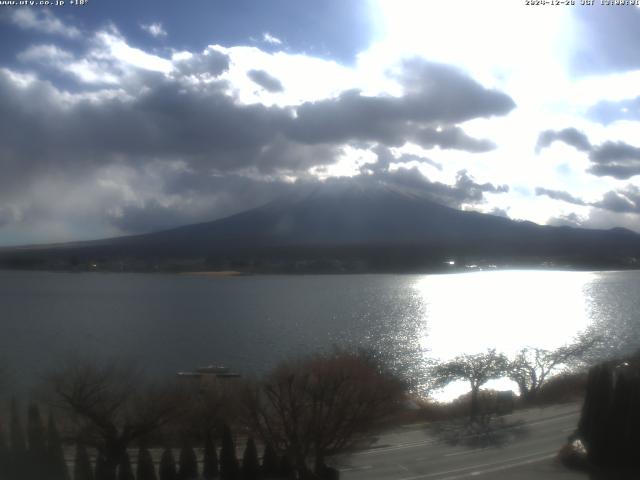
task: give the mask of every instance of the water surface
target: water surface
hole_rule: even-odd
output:
[[[5,272],[0,272],[0,355],[13,373],[13,383],[26,384],[68,356],[119,357],[133,360],[150,373],[162,375],[213,363],[223,363],[246,374],[263,372],[285,358],[341,344],[373,347],[418,378],[422,359],[429,357],[447,358],[464,352],[471,353],[495,347],[507,354],[527,345],[551,348],[569,341],[574,335],[594,322],[612,338],[612,343],[640,347],[640,272],[493,271],[447,275],[341,275],[216,277],[152,274]]]

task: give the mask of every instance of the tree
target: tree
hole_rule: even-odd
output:
[[[475,354],[467,354],[456,357],[448,362],[437,364],[433,368],[431,372],[434,378],[434,388],[441,388],[456,380],[461,380],[468,381],[471,389],[471,394],[470,417],[472,421],[476,420],[479,410],[479,391],[481,386],[485,384],[488,380],[499,378],[507,374],[508,360],[503,354],[496,353],[495,349],[489,349],[487,352]]]
[[[163,451],[160,462],[159,473],[159,480],[177,480],[178,478],[175,461],[172,450],[168,448]]]
[[[194,480],[198,478],[198,471],[197,458],[194,450],[190,445],[184,444],[181,450],[179,460],[179,480]]]
[[[95,480],[110,480],[109,477],[111,474],[110,470],[107,465],[105,457],[101,452],[98,452],[96,459],[95,464],[94,476]]]
[[[257,480],[260,472],[260,467],[258,459],[257,450],[253,438],[249,437],[244,451],[242,465],[242,476],[243,480]]]
[[[115,480],[117,467],[120,463],[129,445],[135,440],[145,436],[163,426],[178,415],[182,403],[179,397],[179,390],[171,388],[161,388],[145,383],[138,372],[127,366],[115,363],[107,365],[96,365],[86,362],[76,362],[49,375],[49,382],[59,406],[70,412],[80,425],[82,431],[86,433],[88,443],[98,449],[104,465],[100,464],[102,478],[96,480]]]
[[[157,480],[155,469],[154,465],[153,460],[149,451],[145,446],[141,446],[139,450],[136,474],[136,480]]]
[[[275,450],[271,444],[267,444],[265,447],[262,459],[262,473],[264,477],[271,478],[278,476],[278,458]]]
[[[10,442],[11,452],[14,458],[23,458],[27,450],[18,407],[16,399],[14,397],[11,402],[10,438]]]
[[[223,430],[222,443],[220,455],[220,476],[222,480],[237,480],[239,476],[239,467],[236,455],[235,447],[230,429],[228,425],[224,425]]]
[[[90,460],[86,448],[84,444],[79,441],[76,445],[76,449],[74,465],[74,480],[94,480],[93,470],[92,469]]]
[[[129,456],[127,452],[125,452],[121,459],[118,469],[118,473],[117,480],[135,480]]]
[[[218,477],[219,472],[218,465],[218,461],[215,444],[212,435],[209,433],[207,433],[205,441],[204,453],[203,466],[203,476],[204,480],[211,480]]]
[[[5,434],[1,423],[0,425],[0,470],[3,474],[8,476],[10,472],[10,466],[9,461],[10,457],[9,452],[9,448],[6,442]]]
[[[48,472],[46,443],[44,426],[42,420],[39,409],[36,404],[30,404],[27,413],[27,430],[28,450],[27,454],[28,462],[25,466],[32,478],[36,479],[44,477]]]
[[[30,461],[38,464],[43,466],[46,462],[46,443],[44,426],[42,420],[39,409],[36,404],[31,404],[28,409],[27,426],[28,449],[29,453]]]
[[[9,433],[9,453],[8,462],[9,478],[18,478],[25,475],[28,468],[26,457],[27,452],[25,439],[22,427],[17,401],[14,397],[11,402]]]
[[[599,341],[599,337],[591,335],[584,335],[575,342],[553,350],[531,347],[527,347],[521,350],[507,365],[507,376],[518,385],[521,399],[526,402],[535,401],[541,389],[549,378],[562,367],[580,362],[584,355]]]
[[[246,395],[247,419],[253,431],[257,432],[267,442],[288,456],[299,476],[308,475],[310,465],[323,465],[325,456],[339,453],[358,443],[380,421],[398,406],[404,395],[404,385],[382,367],[368,353],[337,350],[329,354],[314,355],[298,361],[286,362],[275,369],[264,381],[249,388]]]
[[[69,478],[68,470],[65,459],[63,447],[54,417],[52,413],[50,413],[48,418],[47,439],[47,462],[49,470],[49,478],[52,480],[68,480]]]

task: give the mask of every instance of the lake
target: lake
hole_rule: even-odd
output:
[[[173,376],[175,372],[215,363],[224,364],[244,374],[262,373],[282,359],[342,344],[371,347],[418,379],[424,357],[447,358],[464,352],[471,353],[494,347],[509,354],[526,345],[550,348],[563,344],[592,323],[611,338],[613,344],[631,348],[640,346],[640,271],[608,272],[524,271],[509,270],[441,275],[333,275],[212,277],[160,274],[63,273],[0,271],[0,358],[8,365],[14,389],[23,389],[41,373],[71,356],[131,359],[151,374]]]

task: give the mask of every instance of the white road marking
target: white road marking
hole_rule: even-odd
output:
[[[439,480],[452,480],[472,475],[475,476],[486,473],[503,470],[519,466],[537,462],[551,458],[556,457],[556,452],[551,453],[547,452],[537,452],[530,454],[511,458],[495,462],[468,466],[445,471],[402,478],[401,480],[420,480],[445,475],[458,473],[467,471],[468,472],[457,476],[445,477]],[[507,463],[516,460],[525,459],[529,459],[516,463]],[[506,465],[499,465],[506,463]],[[485,468],[484,471],[480,469]]]
[[[437,441],[432,440],[428,441],[424,441],[402,444],[386,447],[376,448],[352,454],[351,456],[376,455],[382,453],[420,446],[427,446],[436,444],[441,442]]]
[[[450,453],[443,456],[447,457],[458,456],[463,455],[470,454],[486,450],[486,448],[480,448],[478,449],[472,449],[459,452]]]
[[[531,464],[540,462],[549,459],[556,457],[556,453],[543,456],[520,462],[501,466],[489,469],[471,472],[470,474],[465,474],[456,476],[446,477],[439,480],[455,480],[460,479],[471,476],[478,476],[483,475],[489,473],[493,473]]]

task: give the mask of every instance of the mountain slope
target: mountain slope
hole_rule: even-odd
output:
[[[62,264],[73,256],[76,263],[125,261],[164,264],[168,259],[195,262],[208,267],[275,265],[279,266],[330,260],[355,264],[366,271],[372,265],[386,264],[385,269],[406,270],[412,265],[417,267],[441,265],[445,258],[458,257],[504,262],[521,261],[535,262],[554,261],[572,265],[625,265],[640,255],[640,235],[624,229],[594,230],[544,226],[473,212],[460,211],[437,204],[417,192],[379,185],[364,187],[353,183],[320,187],[313,191],[282,198],[264,206],[219,220],[149,234],[96,241],[0,251],[0,261],[7,262],[30,259],[31,263]]]

